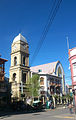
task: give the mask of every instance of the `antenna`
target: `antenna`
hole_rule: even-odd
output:
[[[66,37],[67,41],[67,46],[69,52],[69,43],[68,36]]]

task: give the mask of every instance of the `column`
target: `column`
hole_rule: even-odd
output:
[[[56,85],[54,87],[54,94],[56,94]],[[56,79],[54,77],[54,83],[56,84]]]

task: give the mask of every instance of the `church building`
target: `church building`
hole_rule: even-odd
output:
[[[21,100],[24,96],[25,98],[26,93],[25,86],[29,77],[30,70],[29,65],[29,47],[25,37],[24,37],[20,34],[14,38],[11,48],[11,61],[10,74],[10,78],[9,82],[11,83],[11,90],[12,98],[13,100],[17,99],[15,100]]]
[[[40,95],[47,97],[45,98],[50,97],[56,94],[60,96],[63,96],[61,95],[65,94],[65,77],[63,68],[60,62],[61,61],[58,61],[51,63],[40,65],[32,67],[29,67],[29,48],[26,38],[24,37],[20,34],[14,38],[11,48],[11,60],[10,73],[10,77],[9,81],[11,84],[11,92],[12,96],[11,97],[13,101],[16,100],[24,100],[28,94],[29,91],[27,91],[26,86],[27,86],[27,82],[30,77],[32,77],[31,75],[35,74],[39,74],[40,78]]]
[[[40,78],[40,92],[41,96],[44,96],[45,98],[49,97],[49,98],[53,96],[54,95],[56,95],[61,96],[65,94],[65,77],[63,68],[61,63],[59,62],[61,61],[57,61],[55,62],[49,63],[36,66],[34,66],[30,68],[32,75],[35,74],[39,74]]]

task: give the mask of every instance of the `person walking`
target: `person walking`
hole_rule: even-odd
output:
[[[69,106],[69,110],[72,115],[72,104],[70,102]]]

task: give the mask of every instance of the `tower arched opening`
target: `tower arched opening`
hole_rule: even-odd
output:
[[[17,57],[15,55],[14,60],[14,66],[18,65],[17,64]]]

